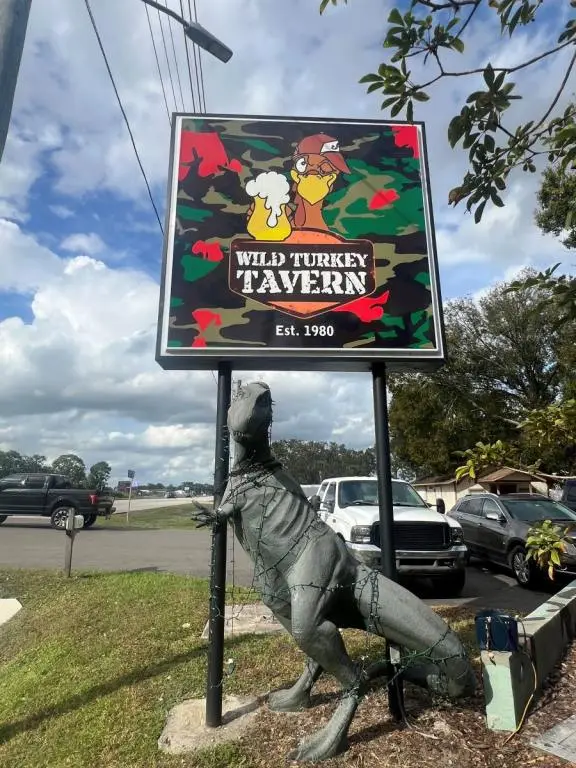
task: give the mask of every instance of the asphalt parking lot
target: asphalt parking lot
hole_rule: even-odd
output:
[[[176,572],[198,577],[208,577],[210,569],[211,535],[205,530],[149,530],[107,529],[97,524],[93,528],[79,533],[75,539],[73,568],[79,570]],[[479,563],[473,563],[468,570],[466,587],[461,597],[456,599],[444,599],[431,593],[430,585],[425,582],[413,582],[407,585],[430,604],[465,604],[473,608],[501,608],[512,611],[529,612],[550,597],[550,593],[524,590],[505,572],[485,568]],[[49,521],[39,518],[21,518],[11,517],[0,528],[0,574],[2,567],[59,569],[64,566],[65,533],[51,529]],[[245,586],[251,586],[253,569],[250,561],[230,533],[228,539],[228,581]]]

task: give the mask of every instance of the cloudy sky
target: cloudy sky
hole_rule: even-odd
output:
[[[34,0],[9,136],[0,171],[0,447],[45,455],[52,459],[63,452],[78,452],[88,464],[104,458],[113,465],[113,478],[125,478],[128,467],[136,469],[141,481],[209,480],[213,469],[214,376],[209,373],[164,372],[154,360],[162,239],[83,1],[77,0]],[[228,65],[203,56],[207,111],[225,113],[378,118],[381,98],[367,95],[357,80],[384,60],[383,31],[391,1],[356,0],[318,16],[318,0],[197,0],[199,20],[235,51]],[[508,189],[506,208],[487,210],[480,227],[460,208],[448,209],[447,193],[461,178],[464,157],[449,150],[445,137],[447,124],[475,83],[456,79],[447,84],[415,115],[426,122],[443,299],[477,293],[526,264],[545,265],[566,259],[565,249],[553,239],[542,236],[531,223],[537,178],[519,174]],[[163,219],[169,148],[169,126],[144,5],[138,0],[92,0],[93,10],[158,208]],[[373,442],[371,383],[367,375],[314,375],[263,373],[272,387],[277,407],[273,436],[336,440],[361,448]],[[545,44],[552,31],[544,25],[501,42],[496,26],[477,24],[465,60],[457,56],[449,64],[519,63]],[[567,62],[560,57],[548,59],[518,79],[520,89],[531,96],[515,109],[521,120],[544,111]],[[186,110],[191,109],[182,33],[173,27]],[[150,13],[163,72],[166,68],[157,15]],[[181,107],[178,80],[174,77],[177,105]],[[174,97],[166,76],[170,110]]]

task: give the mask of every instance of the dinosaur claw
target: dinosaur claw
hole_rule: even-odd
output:
[[[345,751],[348,746],[348,742],[346,734],[334,733],[328,728],[329,724],[311,736],[301,741],[299,745],[289,753],[288,758],[289,760],[301,762],[320,762],[331,758]]]
[[[268,700],[268,708],[274,712],[300,712],[310,707],[310,695],[306,692],[294,691],[291,689],[283,689],[269,693]]]

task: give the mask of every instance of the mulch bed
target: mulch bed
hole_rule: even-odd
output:
[[[565,768],[572,764],[530,746],[529,740],[576,713],[576,642],[570,648],[563,662],[550,677],[540,698],[532,709],[521,731],[506,743],[507,733],[489,731],[485,726],[484,699],[481,681],[479,659],[475,661],[479,682],[478,691],[474,698],[453,704],[433,699],[427,692],[406,684],[406,709],[411,728],[401,728],[389,717],[386,690],[378,687],[367,696],[359,708],[350,730],[348,752],[321,764],[327,768],[350,766],[377,768],[443,768],[448,765],[463,768],[508,768],[514,766],[541,766],[545,768]],[[329,679],[318,682],[310,711],[294,714],[278,714],[262,709],[249,733],[243,738],[242,745],[254,764],[263,768],[290,764],[286,757],[299,741],[326,723],[334,711],[338,698],[338,687]]]

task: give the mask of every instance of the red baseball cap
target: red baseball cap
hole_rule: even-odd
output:
[[[351,171],[340,151],[339,143],[336,138],[321,133],[310,136],[304,138],[297,146],[294,155],[294,159],[301,156],[314,154],[319,155],[324,155],[335,168],[343,173],[350,174]]]

